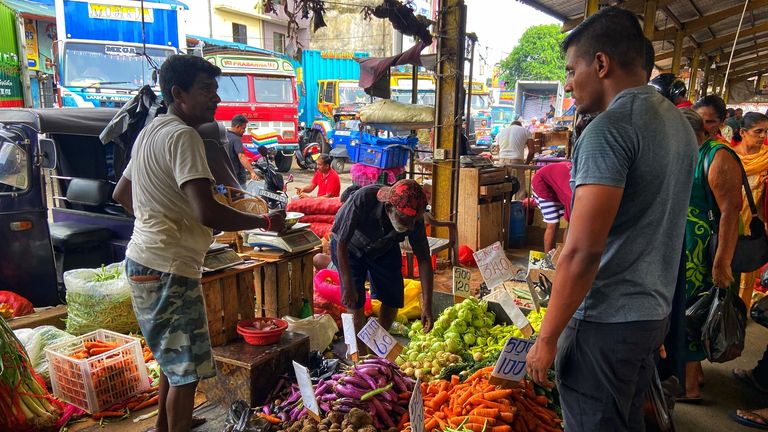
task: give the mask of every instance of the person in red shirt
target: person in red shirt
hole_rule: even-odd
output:
[[[302,188],[296,187],[297,194],[300,195],[311,193],[316,187],[318,189],[317,198],[328,198],[339,197],[341,188],[340,179],[337,172],[331,168],[331,157],[325,154],[318,156],[316,172],[310,184]]]
[[[570,185],[572,162],[562,162],[561,163],[549,164],[538,170],[534,175],[531,181],[533,195],[542,212],[544,221],[547,225],[544,236],[544,250],[547,252],[555,249],[557,232],[560,224],[560,217],[564,217],[567,222],[570,218],[573,192]]]

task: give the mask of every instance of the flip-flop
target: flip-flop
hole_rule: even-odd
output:
[[[759,384],[754,377],[752,370],[748,370],[736,368],[732,370],[732,375],[739,380],[745,383],[750,385],[754,388],[761,392],[768,393],[768,388],[765,387]]]
[[[202,425],[207,422],[207,418],[194,416],[193,415],[190,428],[193,429],[198,427]],[[154,426],[145,430],[144,432],[155,432],[156,428]]]
[[[760,423],[755,421],[739,415],[736,411],[731,411],[729,414],[736,422],[742,425],[753,428],[764,430],[768,430],[768,419],[752,411],[747,411],[752,415],[757,417],[765,423]]]
[[[681,397],[676,397],[675,400],[676,403],[690,404],[695,405],[700,405],[703,403],[704,399],[701,397],[687,397],[683,396]]]

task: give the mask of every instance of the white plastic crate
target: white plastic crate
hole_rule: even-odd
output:
[[[148,389],[149,383],[147,372],[139,339],[127,336],[107,330],[97,330],[72,340],[53,345],[45,350],[48,361],[53,392],[56,397],[91,413],[99,412]],[[70,356],[84,349],[84,343],[97,341],[118,343],[119,347],[102,354],[83,359],[76,359]]]

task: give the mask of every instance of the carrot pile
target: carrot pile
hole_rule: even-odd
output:
[[[127,400],[119,404],[114,405],[102,411],[91,414],[91,417],[96,420],[108,418],[125,418],[129,416],[131,412],[138,411],[151,406],[157,405],[159,398],[158,387],[153,387],[144,392],[134,396]]]
[[[425,411],[424,428],[426,432],[452,430],[459,430],[477,432],[520,432],[533,431],[553,432],[562,430],[562,422],[553,411],[546,408],[548,401],[547,396],[537,396],[530,381],[523,381],[520,387],[512,389],[500,389],[488,382],[494,366],[490,366],[477,371],[463,383],[459,383],[459,377],[454,375],[450,381],[442,380],[422,384]],[[404,431],[411,426],[407,422],[402,424],[400,430]]]
[[[113,342],[106,342],[98,339],[91,342],[84,342],[84,348],[81,350],[69,355],[69,357],[79,360],[85,359],[102,354],[120,347],[119,343]]]

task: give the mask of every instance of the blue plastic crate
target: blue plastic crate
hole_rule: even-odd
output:
[[[364,132],[362,132],[360,141],[364,144],[382,146],[395,145],[405,145],[414,148],[418,143],[418,137],[414,136],[402,137],[391,137],[385,138],[379,137],[375,135]]]
[[[381,146],[358,143],[358,144],[347,146],[348,153],[353,162],[384,169],[405,166],[411,153],[410,147],[399,145]]]

